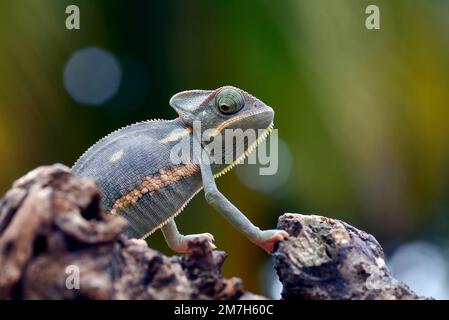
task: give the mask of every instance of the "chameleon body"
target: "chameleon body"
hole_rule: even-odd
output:
[[[245,157],[272,129],[274,111],[262,102],[244,91],[234,87],[227,86],[214,90],[195,90],[178,93],[171,98],[170,104],[177,112],[179,117],[173,120],[150,120],[134,124],[115,131],[103,138],[87,150],[73,166],[74,173],[80,176],[95,179],[103,194],[102,207],[105,212],[124,217],[128,222],[128,227],[125,233],[131,238],[144,238],[161,227],[169,247],[179,252],[186,252],[189,241],[197,237],[205,237],[213,248],[213,236],[208,233],[184,236],[178,232],[174,219],[200,190],[204,188],[206,200],[226,217],[233,225],[253,242],[268,252],[272,252],[274,243],[287,237],[285,231],[275,230],[262,231],[256,227],[234,206],[217,189],[214,178],[226,172]],[[236,139],[231,143],[222,145],[218,158],[223,161],[211,161],[210,147],[226,129],[258,129],[258,135],[244,139]],[[192,150],[180,161],[173,162],[173,148]],[[200,124],[200,129],[196,130],[195,123]],[[232,153],[231,161],[225,157]]]

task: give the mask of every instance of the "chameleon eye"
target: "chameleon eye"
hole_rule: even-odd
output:
[[[230,89],[225,89],[221,91],[218,95],[216,99],[216,104],[219,111],[223,114],[227,115],[234,114],[241,110],[244,105],[244,101],[242,96],[236,90],[228,88]]]

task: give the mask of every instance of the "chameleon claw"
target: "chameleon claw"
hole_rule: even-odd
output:
[[[209,241],[208,243],[212,250],[215,250],[217,248],[215,244]]]
[[[146,241],[142,239],[138,239],[132,238],[133,239],[129,239],[129,242],[135,245],[146,247],[148,247],[148,245]]]
[[[209,239],[208,240],[213,242],[214,240],[215,242],[215,239],[213,235],[209,233],[203,233],[205,234],[200,234],[205,236]]]
[[[272,254],[274,250],[275,246],[276,243],[280,241],[286,240],[288,238],[288,234],[286,231],[282,230],[264,230],[261,235],[260,240],[254,243],[263,249],[269,254]]]
[[[205,234],[200,234],[199,237],[200,239],[204,238],[208,240],[207,241],[211,249],[213,250],[217,248],[215,244],[213,243],[215,240],[213,235],[209,233],[203,233]]]
[[[209,233],[204,233],[200,234],[196,234],[188,235],[184,236],[183,240],[186,251],[188,247],[188,243],[198,239],[199,240],[206,240],[212,251],[213,250],[217,248],[213,242],[215,240],[213,235]]]

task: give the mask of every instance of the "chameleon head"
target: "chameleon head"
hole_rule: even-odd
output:
[[[243,90],[230,86],[225,86],[214,90],[194,90],[181,92],[173,96],[170,101],[170,105],[176,110],[182,120],[195,131],[200,129],[203,147],[214,149],[213,169],[217,176],[225,172],[244,159],[247,154],[261,141],[267,136],[273,126],[274,112],[272,108]],[[219,148],[221,152],[217,154]]]

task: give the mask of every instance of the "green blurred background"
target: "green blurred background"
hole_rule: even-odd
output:
[[[275,124],[281,140],[279,173],[272,177],[256,177],[254,167],[246,165],[218,180],[222,192],[258,225],[264,228],[274,227],[278,216],[285,212],[311,213],[342,219],[375,235],[390,256],[407,243],[429,245],[441,259],[443,292],[448,292],[447,242],[449,229],[448,185],[449,127],[449,1],[435,0],[361,1],[357,0],[237,1],[220,1],[0,0],[0,193],[4,193],[15,179],[37,166],[59,162],[71,166],[84,150],[107,133],[127,124],[151,118],[174,118],[177,114],[167,105],[171,95],[186,89],[212,89],[227,84],[245,89],[275,109]],[[242,276],[247,289],[262,293],[270,291],[273,272],[263,272],[268,257],[241,236],[198,195],[179,218],[178,223],[183,233],[211,232],[215,235],[217,247],[230,253],[224,268],[225,276]],[[378,4],[381,14],[381,30],[367,30],[365,9],[368,4]],[[81,12],[81,30],[67,30],[65,9],[68,4],[77,4]],[[159,233],[149,239],[150,245],[170,254]],[[436,274],[424,266],[420,273]],[[402,269],[417,264],[402,262]],[[94,103],[90,95],[101,95]],[[73,58],[81,52],[85,58]]]

